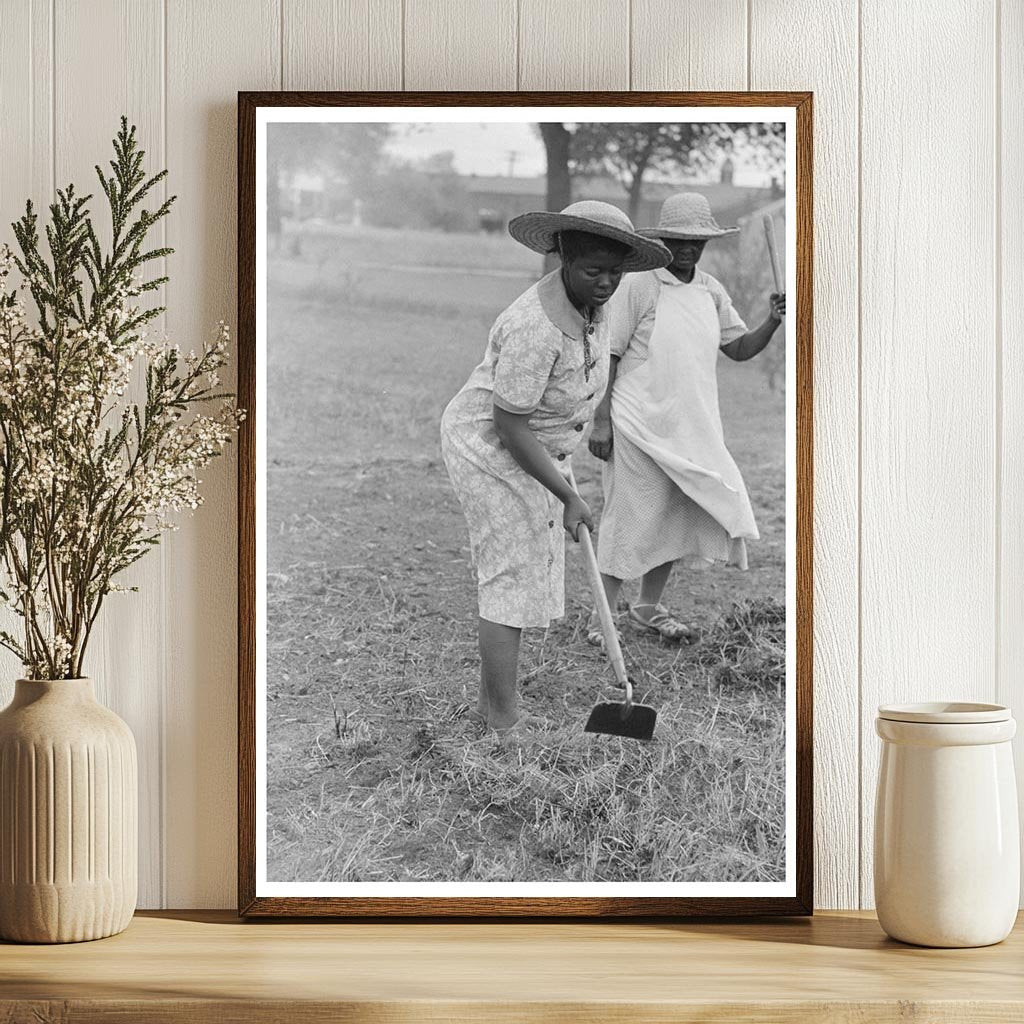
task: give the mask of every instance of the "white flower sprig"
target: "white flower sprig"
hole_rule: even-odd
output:
[[[172,250],[141,251],[146,232],[168,210],[173,198],[128,225],[128,214],[164,172],[146,181],[134,137],[123,117],[111,179],[96,169],[110,204],[114,233],[109,254],[101,249],[82,199],[69,187],[50,208],[53,223],[46,230],[51,260],[41,257],[31,204],[15,227],[22,257],[0,246],[0,561],[4,569],[0,598],[22,621],[21,637],[0,630],[0,644],[17,654],[31,679],[80,677],[89,637],[106,594],[125,590],[114,578],[156,544],[162,531],[178,528],[171,516],[199,507],[198,472],[222,452],[244,417],[230,393],[218,391],[220,371],[228,361],[229,331],[222,321],[213,341],[186,355],[165,339],[150,340],[144,326],[163,309],[143,309],[137,298],[167,279],[144,282],[141,265]],[[145,366],[145,401],[129,400],[135,366]],[[27,288],[35,301],[37,316],[31,324],[23,295]],[[15,270],[24,278],[17,288],[10,286]]]

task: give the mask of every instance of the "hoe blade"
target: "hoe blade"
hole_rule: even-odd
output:
[[[594,707],[584,728],[585,732],[598,733],[642,740],[651,740],[654,733],[657,714],[655,709],[645,705],[614,703],[602,703]]]

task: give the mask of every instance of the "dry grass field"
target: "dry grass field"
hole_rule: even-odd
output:
[[[544,723],[518,744],[500,743],[466,719],[478,682],[474,585],[465,526],[439,454],[438,421],[442,409],[480,358],[493,317],[536,278],[539,259],[507,238],[364,230],[360,233],[309,233],[296,245],[287,236],[270,260],[268,371],[268,879],[276,881],[779,881],[785,873],[784,401],[754,364],[719,366],[726,436],[751,492],[763,539],[750,545],[751,569],[675,574],[666,595],[671,606],[702,625],[699,642],[682,648],[624,630],[627,661],[641,700],[658,708],[658,732],[649,744],[582,733],[590,706],[617,694],[605,657],[582,638],[590,600],[579,552],[568,542],[566,617],[550,629],[525,632],[520,677],[524,705]],[[575,461],[577,479],[593,509],[600,510],[600,465],[582,449]]]

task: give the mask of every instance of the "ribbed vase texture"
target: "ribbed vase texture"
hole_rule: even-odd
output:
[[[74,942],[100,938],[122,931],[131,920],[137,897],[137,763],[135,743],[130,729],[119,717],[96,701],[91,680],[17,680],[13,702],[0,713],[0,938],[35,943]]]

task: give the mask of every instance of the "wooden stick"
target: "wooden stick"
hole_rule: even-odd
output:
[[[586,525],[581,523],[578,529],[579,540],[584,550],[586,564],[608,654],[618,683],[625,689],[626,695],[625,703],[628,708],[632,703],[632,688],[629,680],[610,607],[605,594],[594,551],[590,532]]]
[[[584,552],[586,566],[596,608],[598,612],[606,647],[617,681],[625,689],[625,704],[628,709],[632,704],[633,696],[613,617],[602,582],[589,528],[581,522],[577,528],[577,535]],[[568,480],[575,491],[579,492],[570,466]]]
[[[774,222],[771,214],[763,214],[763,225],[774,280],[775,292],[781,294],[785,290],[780,269],[774,229]]]

